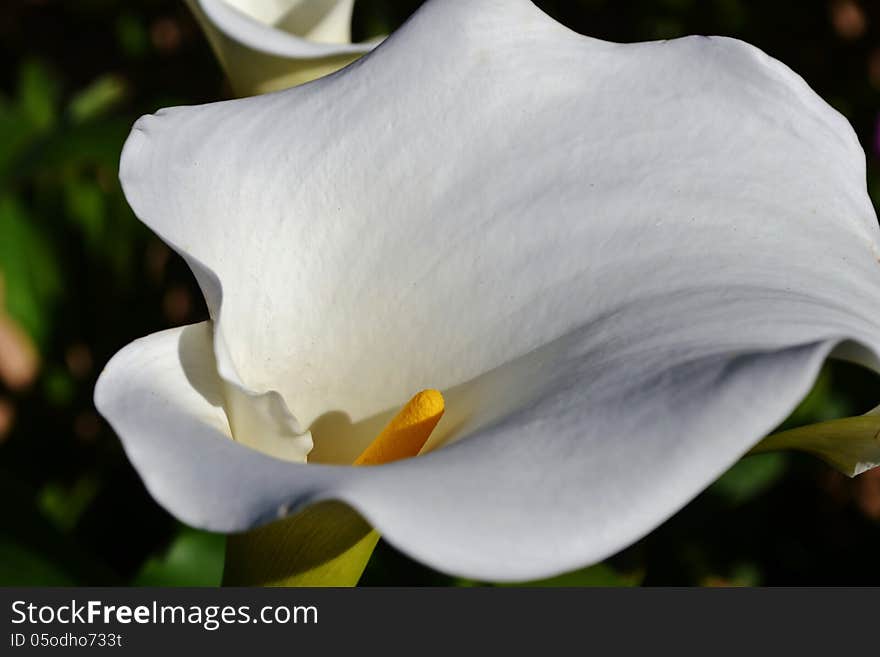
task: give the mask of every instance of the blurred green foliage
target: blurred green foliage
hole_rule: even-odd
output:
[[[218,586],[223,572],[225,540],[223,536],[202,532],[189,528],[182,528],[167,548],[161,553],[155,555],[148,559],[132,582],[136,586]]]
[[[229,96],[228,85],[181,0],[8,0],[0,6],[0,236],[1,310],[23,330],[39,354],[39,366],[27,381],[0,381],[0,584],[75,584],[214,585],[221,579],[224,538],[180,526],[152,501],[127,461],[116,438],[95,412],[90,398],[97,373],[114,352],[135,337],[207,316],[187,267],[132,217],[117,183],[117,159],[130,126],[139,115],[167,105],[207,102]],[[686,508],[653,533],[609,562],[537,584],[558,586],[688,584],[712,585],[880,583],[874,555],[880,544],[880,477],[871,474],[850,482],[813,459],[795,454],[770,454],[745,458]],[[690,33],[723,34],[747,39],[790,65],[851,120],[868,154],[869,189],[879,193],[877,129],[880,106],[880,7],[867,1],[649,0],[547,0],[537,3],[575,31],[620,42],[669,37]],[[813,392],[787,422],[790,426],[863,412],[880,401],[880,387],[872,374],[837,363],[826,366]],[[381,543],[363,578],[363,585],[476,585],[433,572]],[[354,35],[364,37],[389,32],[420,4],[417,0],[358,0]]]

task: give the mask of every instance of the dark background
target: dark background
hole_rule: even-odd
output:
[[[135,118],[163,106],[207,102],[230,96],[229,86],[182,0],[5,0],[0,7],[0,392],[0,584],[217,584],[222,570],[223,537],[184,528],[157,506],[147,494],[113,434],[95,412],[90,398],[97,374],[112,354],[137,336],[206,318],[204,305],[186,266],[132,216],[116,182],[120,148]],[[662,585],[880,584],[880,472],[849,480],[808,456],[772,454],[746,459],[654,533],[605,564],[559,578],[553,584]],[[615,0],[545,1],[536,3],[571,28],[591,36],[623,42],[673,37],[693,33],[727,35],[745,39],[785,62],[852,122],[868,155],[868,185],[876,202],[880,189],[878,118],[880,111],[880,1]],[[864,412],[880,402],[876,377],[855,367],[834,364],[825,368],[813,392],[788,423],[797,424]],[[362,584],[472,584],[429,571],[380,543]],[[383,34],[398,26],[420,2],[405,0],[358,0],[355,19],[355,37]]]

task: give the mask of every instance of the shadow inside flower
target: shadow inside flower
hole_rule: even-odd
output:
[[[310,427],[314,444],[314,448],[309,455],[309,461],[315,463],[350,465],[366,448],[394,416],[398,409],[391,409],[358,422],[352,422],[348,414],[342,411],[331,411],[320,416]]]
[[[178,355],[183,372],[191,386],[196,391],[212,406],[221,408],[225,407],[221,380],[218,373],[213,348],[212,329],[210,323],[200,323],[185,327],[181,332],[178,344]]]

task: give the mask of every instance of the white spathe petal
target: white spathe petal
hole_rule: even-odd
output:
[[[644,534],[685,503],[782,420],[809,388],[824,357],[842,343],[860,345],[860,360],[876,368],[880,351],[880,267],[876,218],[865,191],[864,156],[849,125],[787,68],[741,41],[711,37],[619,46],[581,37],[554,23],[526,0],[439,0],[428,3],[378,50],[339,74],[281,94],[158,113],[139,121],[123,153],[120,178],[137,215],[195,265],[217,327],[219,364],[251,391],[277,391],[329,461],[351,457],[370,428],[420,388],[440,387],[449,401],[434,444],[459,442],[421,458],[370,470],[291,465],[286,499],[275,473],[264,476],[267,508],[324,496],[348,500],[400,547],[442,570],[478,577],[512,579],[545,576],[604,557]],[[318,491],[310,488],[323,471],[335,473]]]
[[[508,2],[469,8],[452,1],[429,6],[388,45],[346,74],[285,95],[162,112],[137,123],[122,160],[122,179],[135,212],[167,239],[214,271],[224,287],[222,332],[241,380],[255,390],[278,389],[305,428],[327,412],[343,411],[356,423],[406,400],[416,388],[456,386],[628,303],[693,289],[755,288],[757,295],[785,291],[791,300],[835,280],[853,302],[845,306],[867,315],[873,296],[875,226],[863,181],[863,156],[847,124],[789,72],[739,41],[701,39],[621,46],[583,39],[551,23],[528,3]],[[815,262],[852,260],[852,249],[863,257],[829,274]],[[450,56],[429,61],[433,49],[447,48]],[[831,156],[842,166],[824,166]]]
[[[120,437],[130,460],[138,469],[150,493],[185,522],[216,531],[230,531],[252,522],[260,516],[266,521],[277,518],[279,511],[275,501],[279,495],[270,482],[260,480],[272,471],[274,480],[296,466],[243,447],[235,442],[226,417],[223,384],[217,373],[212,346],[212,330],[209,321],[199,324],[168,330],[139,339],[121,350],[106,366],[95,389],[95,404]],[[289,494],[290,484],[281,484],[285,495]]]
[[[186,0],[229,78],[236,93],[243,96],[278,90],[301,84],[336,71],[372,49],[379,41],[351,44],[351,20],[354,0]]]
[[[316,42],[347,44],[351,42],[351,23],[354,4],[354,0],[223,0],[227,4],[263,24],[278,28],[285,32]]]

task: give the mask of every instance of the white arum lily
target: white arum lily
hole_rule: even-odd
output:
[[[351,22],[354,0],[186,0],[229,78],[236,94],[244,96],[278,90],[297,85],[336,71],[375,47],[377,42],[351,43]]]
[[[785,66],[739,40],[701,37],[623,46],[582,37],[550,19],[527,0],[432,0],[374,52],[338,74],[278,94],[163,111],[138,121],[122,153],[121,178],[133,211],[189,262],[204,292],[213,321],[140,338],[114,357],[98,382],[96,400],[155,499],[187,524],[222,532],[245,530],[330,499],[353,507],[399,549],[442,571],[489,580],[519,580],[548,576],[603,559],[643,536],[686,503],[778,425],[809,391],[825,358],[833,354],[879,369],[880,271],[876,217],[866,193],[864,155],[849,124]],[[383,424],[416,391],[430,387],[444,391],[447,411],[421,456],[374,467],[348,467]],[[852,475],[880,461],[873,420],[864,429],[810,436],[812,448]]]

